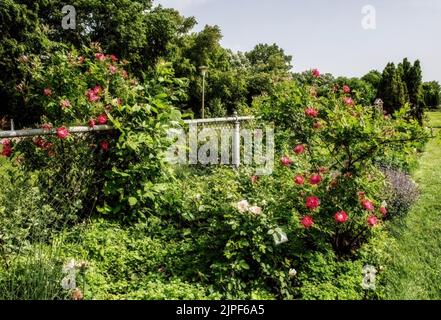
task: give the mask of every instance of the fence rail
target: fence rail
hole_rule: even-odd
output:
[[[232,144],[233,164],[236,168],[240,166],[240,153],[241,139],[240,130],[241,122],[250,121],[256,119],[252,116],[239,116],[235,113],[233,117],[199,119],[185,120],[183,122],[188,125],[192,126],[229,123],[234,125],[233,131]],[[0,131],[0,139],[5,138],[15,138],[48,135],[56,135],[56,129],[30,129],[14,130],[13,122],[11,121],[11,130],[5,131]],[[105,131],[109,131],[113,129],[113,127],[108,125],[97,125],[92,127],[84,126],[79,126],[69,127],[68,129],[70,133],[81,133]]]
[[[56,134],[56,129],[46,130],[48,129],[24,129],[22,130],[18,130],[0,131],[0,138],[4,138],[27,137],[45,135],[52,135]],[[92,127],[82,126],[70,127],[68,132],[75,133],[81,133],[97,131],[108,131],[113,129],[113,127],[106,125],[99,125]]]
[[[8,138],[25,137],[45,135],[56,135],[56,129],[46,130],[48,129],[23,129],[21,130],[12,130],[0,131],[0,138]],[[200,119],[184,120],[183,123],[190,125],[199,125],[215,123],[235,123],[240,124],[241,121],[249,121],[255,118],[252,116],[232,116],[234,117],[214,118]],[[108,125],[97,125],[93,127],[83,126],[79,126],[69,127],[68,129],[70,133],[82,133],[98,131],[108,131],[113,129],[113,127]]]

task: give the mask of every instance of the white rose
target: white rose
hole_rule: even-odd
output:
[[[255,215],[260,215],[262,213],[262,209],[260,207],[256,206],[253,206],[251,207],[247,210]]]
[[[239,212],[243,213],[247,211],[248,211],[249,207],[249,204],[247,200],[243,200],[237,203],[237,208]]]

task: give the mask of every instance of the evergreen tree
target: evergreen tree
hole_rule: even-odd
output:
[[[401,67],[396,68],[394,63],[389,63],[384,70],[382,76],[379,86],[377,96],[383,100],[383,105],[384,109],[387,113],[391,114],[405,105],[407,101],[407,93],[406,86],[402,80],[404,69]]]

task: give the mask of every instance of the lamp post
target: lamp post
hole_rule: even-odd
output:
[[[206,66],[199,67],[199,68],[203,77],[202,97],[202,107],[201,114],[203,120],[205,116],[205,80],[206,74],[209,68]]]

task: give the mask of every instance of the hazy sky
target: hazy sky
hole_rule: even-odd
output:
[[[220,26],[223,34],[222,45],[235,51],[248,51],[258,43],[276,43],[293,57],[294,72],[301,71],[312,68],[319,68],[321,72],[329,72],[335,75],[361,76],[373,69],[382,70],[388,61],[399,62],[404,57],[421,60],[425,81],[436,80],[441,81],[441,41],[439,36],[441,29],[441,0],[154,0],[157,4],[178,9],[185,16],[195,16],[199,24],[196,30],[200,30],[206,24]],[[374,6],[376,13],[376,30],[365,30],[362,26],[362,8],[367,5]]]

